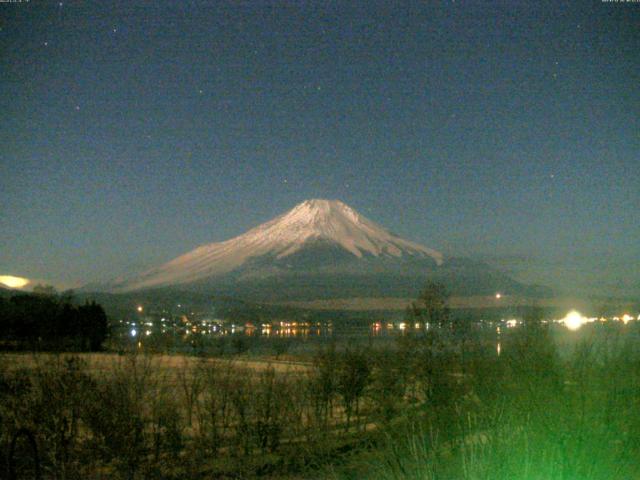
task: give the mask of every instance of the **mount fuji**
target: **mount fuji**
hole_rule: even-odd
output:
[[[527,287],[482,263],[463,258],[447,258],[440,252],[397,236],[338,200],[313,199],[302,202],[289,211],[230,240],[203,245],[162,265],[130,278],[102,285],[100,290],[118,293],[166,289],[216,294],[261,301],[305,300],[367,296],[414,296],[428,279],[442,282],[456,295],[491,294],[496,291],[526,294]]]

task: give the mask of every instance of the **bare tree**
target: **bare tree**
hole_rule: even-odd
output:
[[[342,397],[346,415],[346,428],[349,429],[351,417],[355,413],[356,419],[359,414],[359,403],[366,387],[370,381],[371,370],[368,358],[364,351],[355,351],[347,350],[341,360],[338,376],[337,387],[338,392]]]
[[[412,302],[407,313],[409,323],[420,323],[424,328],[428,327],[437,327],[441,328],[450,325],[450,310],[448,305],[449,295],[444,285],[435,282],[429,281],[426,285],[416,301]]]

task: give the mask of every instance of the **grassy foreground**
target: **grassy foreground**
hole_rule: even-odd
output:
[[[634,324],[591,325],[569,337],[551,332],[547,326],[534,323],[505,331],[498,339],[493,331],[410,333],[380,348],[337,349],[324,347],[302,363],[272,363],[237,358],[199,358],[134,355],[5,355],[0,365],[0,477],[33,478],[39,468],[41,478],[71,479],[198,478],[470,479],[640,479],[640,355],[638,329]]]
[[[465,388],[464,392],[453,393],[446,401],[432,403],[421,418],[406,416],[405,421],[385,431],[385,439],[380,445],[354,458],[348,465],[333,471],[333,478],[399,479],[524,480],[587,480],[640,479],[640,354],[637,328],[596,325],[579,334],[581,338],[569,345],[563,345],[563,356],[545,330],[532,328],[517,332],[504,342],[501,356],[492,358],[474,354],[466,365],[468,384],[454,386]]]

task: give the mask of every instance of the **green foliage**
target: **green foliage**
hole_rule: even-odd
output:
[[[427,401],[425,416],[414,418],[408,429],[397,426],[390,432],[381,449],[360,455],[368,460],[359,466],[357,474],[345,473],[344,478],[407,479],[430,479],[453,478],[464,480],[563,480],[586,479],[594,480],[639,478],[640,466],[636,460],[640,452],[640,396],[640,355],[637,348],[637,333],[627,333],[624,341],[606,331],[607,326],[593,325],[592,334],[574,344],[573,351],[561,356],[548,326],[533,318],[501,338],[501,355],[477,339],[469,350],[463,375],[457,375],[457,387],[452,390],[441,385],[435,387],[444,402]],[[438,366],[447,372],[447,364]],[[427,363],[434,364],[434,359],[429,357]]]
[[[485,336],[475,335],[467,341],[466,355],[461,355],[455,338],[434,332],[427,335],[406,335],[396,343],[358,348],[339,349],[332,345],[318,352],[311,365],[296,364],[296,371],[288,371],[280,361],[270,365],[227,359],[130,355],[108,357],[104,354],[78,357],[46,355],[4,355],[14,361],[0,363],[0,448],[6,449],[12,434],[25,427],[35,432],[46,478],[235,478],[276,477],[328,478],[327,464],[344,472],[347,478],[499,480],[506,479],[613,479],[639,478],[640,468],[635,460],[640,454],[640,363],[637,326],[592,325],[572,346],[558,352],[558,331],[533,318],[524,325],[500,333],[500,354],[496,349],[494,328]]]

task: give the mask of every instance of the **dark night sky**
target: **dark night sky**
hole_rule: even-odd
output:
[[[339,199],[402,236],[448,253],[484,258],[525,278],[568,289],[637,294],[640,290],[640,3],[564,2],[357,2],[38,1],[0,4],[0,273],[46,280],[62,287],[102,280],[164,262],[200,244],[228,239],[312,197]]]

